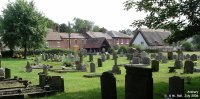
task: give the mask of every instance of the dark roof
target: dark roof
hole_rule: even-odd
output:
[[[47,40],[61,40],[61,38],[58,32],[49,31],[47,34],[46,39]]]
[[[110,47],[110,46],[107,40],[105,39],[107,38],[102,38],[104,37],[100,38],[93,38],[87,39],[86,44],[82,47],[85,48],[102,48],[100,47],[105,46]]]
[[[123,33],[122,33],[115,31],[109,31],[107,32],[108,34],[109,35],[113,38],[132,38],[132,37]]]
[[[85,39],[85,38],[82,33],[71,33],[70,36],[70,38],[80,38]],[[68,33],[59,33],[62,39],[63,38],[69,38],[69,37]]]
[[[162,46],[167,44],[165,42],[164,44],[164,39],[166,39],[171,33],[172,32],[162,29],[148,29],[143,28],[139,29],[136,29],[134,35],[133,39],[132,39],[130,43],[131,45],[136,38],[139,33],[141,33],[142,36],[146,42],[149,46]]]
[[[93,32],[89,31],[85,33],[89,36],[91,37],[89,38],[99,38],[103,37],[107,39],[112,39],[112,37],[106,33],[100,32]]]

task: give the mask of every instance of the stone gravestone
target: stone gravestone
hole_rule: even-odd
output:
[[[32,72],[32,66],[31,68],[30,62],[27,61],[26,70],[26,72]]]
[[[113,74],[109,72],[104,72],[100,78],[101,82],[101,93],[102,99],[117,99],[116,83],[116,80]]]
[[[140,56],[141,58],[146,57],[148,57],[147,53],[144,51],[143,50],[140,54]]]
[[[193,61],[187,60],[186,59],[184,66],[184,73],[191,73],[192,74],[194,70],[194,65]]]
[[[145,64],[150,64],[150,58],[148,57],[142,57],[142,62],[140,63]]]
[[[43,68],[43,74],[48,75],[48,65],[44,65]]]
[[[163,56],[162,61],[162,63],[167,63],[168,61],[166,56]]]
[[[4,78],[5,74],[4,76],[4,72],[3,68],[0,68],[0,79]]]
[[[184,79],[181,79],[181,78],[177,76],[172,76],[174,77],[170,77],[169,80],[169,94],[170,96],[174,95],[176,97],[172,98],[170,99],[185,99],[183,98],[184,96]],[[182,98],[177,98],[180,97]]]
[[[173,59],[177,60],[177,58],[178,60],[177,55],[173,55]]]
[[[151,59],[155,59],[156,58],[156,54],[154,53],[153,53],[150,55]]]
[[[40,61],[39,63],[39,58],[37,57],[35,57],[35,61],[36,65],[39,65]]]
[[[98,67],[102,67],[102,59],[100,58],[98,58]]]
[[[106,60],[109,60],[110,58],[110,54],[108,52],[106,55]]]
[[[138,57],[133,57],[132,60],[131,64],[140,64],[140,58]]]
[[[157,60],[152,60],[151,63],[151,67],[153,72],[158,72],[159,70],[159,61]]]
[[[10,69],[6,68],[5,69],[5,78],[7,79],[11,78],[11,74]]]
[[[162,52],[160,52],[159,51],[158,56],[159,59],[157,60],[161,61],[163,57],[163,56]]]
[[[152,73],[152,69],[147,68],[135,67],[130,66],[126,65],[125,66],[126,71],[125,82],[125,99],[153,99],[153,82]]]
[[[183,66],[183,62],[180,60],[176,60],[174,65],[175,69],[181,69]]]
[[[90,72],[95,72],[96,71],[95,66],[95,64],[94,63],[90,63]]]
[[[197,61],[197,55],[196,54],[192,54],[190,57],[190,60],[195,61]]]
[[[114,64],[112,70],[113,73],[117,74],[121,74],[121,71],[117,64],[117,60],[118,56],[117,56],[115,57],[114,58]]]
[[[160,60],[160,59],[158,55],[155,56],[155,60],[161,61]]]
[[[46,84],[46,75],[42,73],[38,73],[39,77],[39,86],[43,88]]]
[[[185,58],[188,59],[190,59],[190,55],[188,54],[186,54]]]
[[[124,54],[122,49],[120,52],[120,57],[123,57]]]
[[[66,58],[64,54],[63,54],[61,58],[61,62],[64,62]]]
[[[114,60],[116,56],[117,58],[117,53],[115,52],[113,52],[113,60]]]
[[[82,63],[81,66],[82,66],[81,71],[86,72],[87,70],[86,65]]]
[[[50,80],[49,83],[50,87],[54,90],[59,90],[60,92],[64,92],[64,79],[60,76],[52,76],[51,78],[50,76]]]
[[[93,60],[93,54],[91,52],[89,55],[89,62],[92,62]]]
[[[105,54],[102,53],[101,56],[102,62],[106,61],[105,60]]]
[[[167,56],[168,54],[168,60],[173,60],[173,52],[168,52]]]
[[[184,60],[184,56],[183,52],[178,52],[178,60]]]

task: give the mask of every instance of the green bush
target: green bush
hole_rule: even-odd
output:
[[[128,46],[120,46],[117,52],[118,54],[122,51],[124,52],[122,53],[127,53],[127,50]]]
[[[109,48],[108,51],[108,53],[112,54],[114,51],[114,49],[113,48]]]
[[[188,51],[193,51],[194,49],[191,43],[189,42],[183,42],[182,46],[183,50]]]
[[[8,50],[6,51],[1,51],[2,57],[12,57],[14,53],[13,51]]]

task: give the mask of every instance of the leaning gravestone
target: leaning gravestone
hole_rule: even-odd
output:
[[[173,52],[168,52],[168,60],[173,60]]]
[[[180,60],[176,60],[174,65],[175,69],[181,69],[183,66],[183,62]]]
[[[98,67],[102,67],[102,59],[100,58],[98,58]]]
[[[197,61],[197,55],[196,54],[192,54],[190,57],[190,60],[195,61]]]
[[[170,77],[169,80],[169,95],[172,96],[173,95],[177,97],[171,98],[172,99],[185,99],[183,98],[184,96],[184,79],[181,78],[177,76],[172,76],[174,77]],[[180,98],[178,98],[178,96],[183,96]]]
[[[138,57],[133,57],[132,60],[131,64],[140,64],[140,58]]]
[[[94,63],[90,63],[90,72],[95,72],[96,71],[95,66],[95,64]]]
[[[194,65],[193,61],[187,60],[186,59],[184,66],[184,73],[191,73],[192,74],[194,70]]]
[[[152,73],[152,69],[139,67],[132,67],[134,66],[125,65],[126,72],[125,81],[125,99],[153,99],[153,82]]]
[[[117,99],[116,83],[116,80],[113,74],[109,72],[104,72],[100,78],[101,82],[101,93],[102,99]]]
[[[151,67],[153,72],[158,72],[159,70],[159,61],[157,60],[152,60],[151,63]]]
[[[142,59],[141,63],[144,64],[150,64],[150,58],[148,57],[142,57]]]

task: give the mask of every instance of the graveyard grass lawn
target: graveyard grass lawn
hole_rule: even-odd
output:
[[[43,99],[101,99],[101,93],[100,78],[84,78],[83,76],[84,74],[88,74],[90,72],[89,67],[90,62],[88,62],[89,58],[89,56],[88,56],[84,58],[84,63],[88,64],[87,65],[87,72],[81,72],[61,73],[55,73],[48,71],[49,75],[56,75],[61,76],[64,78],[65,88],[65,92],[63,93],[59,93],[52,96],[42,97],[40,98]],[[200,92],[200,73],[186,74],[179,74],[183,72],[183,69],[176,71],[179,73],[168,73],[168,67],[174,65],[174,61],[168,61],[168,63],[166,64],[162,64],[161,62],[159,72],[155,72],[153,73],[154,91],[154,99],[163,99],[164,95],[168,93],[168,83],[169,77],[175,76],[188,77],[188,76],[192,77],[191,84],[189,85],[185,83],[185,92],[188,91],[196,91]],[[27,61],[28,60],[21,59],[17,59],[5,58],[7,59],[2,59],[2,67],[6,69],[6,67],[11,69],[11,75],[12,79],[15,76],[21,77],[32,82],[32,85],[37,85],[39,81],[38,80],[39,78],[38,73],[43,71],[40,69],[35,69],[30,73],[25,72],[25,68]],[[113,75],[116,77],[117,93],[117,98],[120,99],[124,99],[125,95],[125,71],[124,67],[120,67],[122,74],[120,75]],[[111,70],[113,65],[114,65],[114,60],[110,59],[103,62],[103,67],[97,67],[97,58],[100,56],[94,56],[94,61],[96,68],[96,73],[101,73],[105,71]],[[54,68],[59,68],[63,64],[60,62],[46,62],[42,61],[42,64],[48,64],[54,66]],[[118,64],[122,64],[129,63],[129,61],[125,59],[127,58],[125,57],[119,57],[118,60]],[[200,60],[198,60],[197,65],[198,68],[200,68]],[[32,59],[28,59],[32,64],[33,62],[33,56]],[[200,98],[200,93],[199,96]]]

